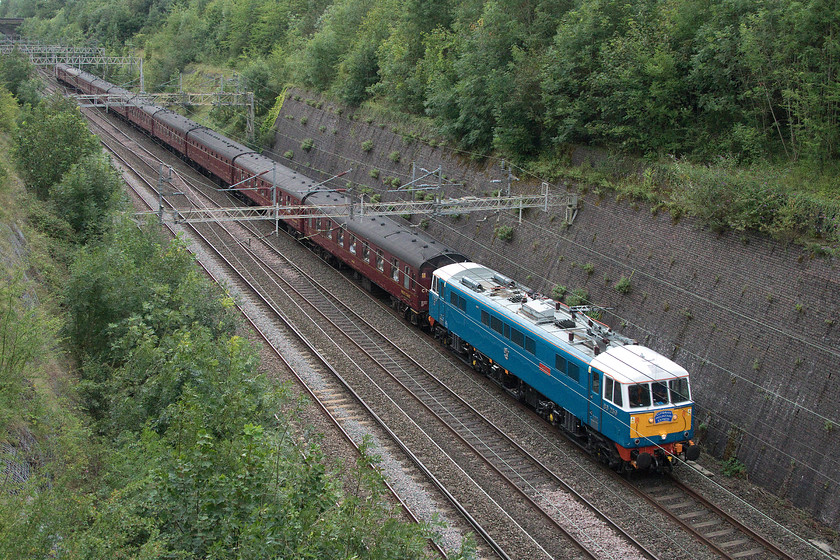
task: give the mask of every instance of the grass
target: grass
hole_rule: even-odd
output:
[[[528,164],[528,171],[549,180],[563,179],[583,184],[581,190],[613,191],[617,200],[627,199],[650,204],[654,214],[666,210],[676,221],[683,215],[693,216],[715,231],[757,231],[782,241],[797,241],[816,255],[839,254],[840,249],[840,165],[819,167],[805,162],[785,166],[766,163],[740,167],[732,158],[723,158],[712,164],[698,164],[683,159],[663,158],[657,161],[645,161],[614,154],[605,153],[581,165],[573,165],[567,157],[543,157]]]

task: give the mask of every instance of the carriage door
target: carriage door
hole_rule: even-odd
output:
[[[436,276],[432,275],[432,279],[431,286],[428,293],[429,303],[429,307],[428,311],[430,316],[434,317],[439,314],[439,289],[438,285],[439,281]]]
[[[446,316],[446,312],[447,308],[446,300],[444,294],[446,287],[446,283],[441,279],[438,284],[438,302],[439,316],[438,320],[444,327],[448,327]]]
[[[599,371],[591,367],[589,369],[588,383],[589,389],[589,413],[588,424],[597,431],[601,431],[601,418],[602,408],[601,385],[601,375]]]

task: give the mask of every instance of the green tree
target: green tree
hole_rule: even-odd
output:
[[[161,244],[161,234],[151,227],[139,230],[130,220],[117,224],[98,241],[82,249],[72,268],[68,283],[66,303],[70,314],[69,327],[70,341],[78,356],[107,356],[116,351],[115,342],[132,328],[132,317],[143,315],[144,309],[149,308],[145,323],[151,324],[155,338],[185,325],[200,324],[212,329],[214,333],[228,333],[233,327],[231,320],[223,313],[218,300],[195,269],[193,258],[181,243]]]
[[[339,0],[327,8],[318,23],[317,31],[305,44],[302,50],[294,54],[292,63],[295,69],[295,77],[306,85],[324,91],[334,84],[342,59],[351,48],[363,23],[375,0]]]
[[[119,207],[122,200],[122,182],[106,157],[101,154],[91,154],[72,166],[64,175],[59,183],[50,191],[50,197],[55,204],[56,212],[72,226],[82,243],[88,242],[91,238],[98,236],[104,231],[111,219],[113,211]]]
[[[28,111],[19,126],[12,152],[18,170],[26,185],[41,199],[46,199],[51,189],[72,166],[86,156],[98,152],[100,148],[98,140],[89,131],[85,121],[75,104],[59,96],[56,96]]]
[[[426,40],[435,30],[448,29],[452,22],[452,3],[448,0],[407,0],[397,11],[397,23],[392,27],[388,36],[380,44],[377,50],[377,57],[379,69],[379,82],[374,85],[374,93],[403,110],[419,114],[423,112],[428,77],[424,74],[422,60],[427,49]]]
[[[16,97],[18,97],[19,90],[23,84],[30,80],[34,73],[34,67],[25,54],[17,50],[13,50],[12,52],[0,55],[0,82]]]
[[[621,31],[623,23],[631,20],[631,13],[635,6],[631,3],[617,3],[606,0],[581,0],[576,7],[565,14],[558,26],[541,75],[543,102],[546,108],[545,120],[546,132],[554,144],[578,141],[587,142],[594,139],[587,125],[597,118],[598,111],[590,91],[592,78],[600,68],[600,50],[603,43]]]

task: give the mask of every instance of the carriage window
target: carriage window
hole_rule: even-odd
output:
[[[593,369],[592,374],[592,392],[600,394],[600,377],[598,371]]]
[[[337,241],[338,245],[343,246],[344,244],[344,232],[343,228],[339,227],[338,230],[337,237]]]
[[[490,317],[489,313],[483,310],[481,312],[481,323],[487,326],[490,326]]]
[[[392,259],[391,266],[391,274],[393,281],[398,282],[399,280],[399,263],[397,259]]]
[[[531,338],[527,337],[525,339],[525,347],[526,351],[534,355],[536,354],[535,345],[535,340]]]
[[[370,250],[369,245],[367,241],[363,241],[362,253],[362,257],[365,262],[368,262],[370,257]]]
[[[500,334],[503,334],[503,325],[502,321],[494,316],[490,316],[491,323],[490,325],[492,329]]]
[[[613,379],[605,376],[604,383],[604,397],[606,400],[613,401],[613,388],[614,384]]]
[[[618,407],[623,406],[622,390],[622,386],[620,383],[616,382],[614,385],[613,397],[613,401]]]
[[[438,288],[438,279],[437,277],[433,277],[431,291],[435,293],[439,293]]]
[[[570,362],[569,361],[567,371],[567,375],[572,379],[579,383],[580,382],[579,367],[578,365]]]
[[[690,397],[688,379],[686,378],[677,378],[669,381],[671,403],[678,403],[690,401]]]
[[[408,289],[411,287],[411,271],[410,267],[406,266],[404,270],[404,279],[403,283],[405,288]]]
[[[566,365],[567,363],[565,358],[559,355],[556,355],[555,360],[555,368],[559,371],[563,373],[566,373]]]
[[[379,271],[384,272],[384,260],[383,255],[381,250],[377,249],[376,252],[376,266]]]
[[[328,239],[332,240],[333,238],[333,230],[331,222],[329,220],[325,220],[326,236]]]
[[[349,244],[350,242],[349,249],[350,253],[355,255],[356,253],[356,238],[354,235],[350,235],[349,238]]]
[[[651,403],[650,385],[646,383],[642,383],[629,386],[629,403],[631,408],[648,407]]]

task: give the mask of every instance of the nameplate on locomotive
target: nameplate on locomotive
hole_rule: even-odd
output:
[[[664,410],[656,413],[654,417],[654,423],[656,424],[666,422],[674,422],[674,416],[673,411],[669,410]]]

